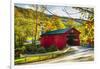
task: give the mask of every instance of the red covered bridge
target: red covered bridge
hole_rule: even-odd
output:
[[[41,37],[40,41],[41,45],[42,46],[46,48],[48,48],[48,47],[53,45],[57,47],[59,49],[63,49],[63,48],[67,46],[65,45],[73,46],[77,46],[75,45],[79,46],[80,44],[80,39],[79,38],[80,32],[74,28],[68,28],[66,29],[61,29],[47,32],[42,34]]]

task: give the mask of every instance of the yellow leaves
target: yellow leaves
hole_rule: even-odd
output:
[[[66,26],[70,27],[74,27],[78,25],[77,24],[73,19],[68,19],[66,23]]]
[[[64,29],[65,27],[66,26],[62,23],[59,23],[60,28],[59,26],[60,29]]]
[[[65,28],[65,26],[61,21],[57,21],[57,24],[56,22],[50,23],[52,22],[48,21],[45,23],[45,31],[54,30],[61,29]]]
[[[74,22],[73,19],[68,19],[67,24],[71,25],[75,23]]]
[[[49,31],[52,27],[52,23],[48,22],[47,23],[47,27]]]
[[[27,40],[32,40],[32,37],[27,37]]]
[[[56,30],[58,28],[56,26],[52,26],[52,30]]]
[[[20,12],[16,10],[15,12],[15,16],[17,16],[20,17],[18,16],[23,17],[23,14]]]
[[[83,40],[81,42],[83,43],[83,41],[86,43],[87,43],[87,39],[90,38],[91,38],[92,42],[93,41],[94,35],[94,24],[92,23],[90,23],[86,21],[83,23],[82,22],[82,26],[78,29],[81,31],[80,38],[81,39]]]

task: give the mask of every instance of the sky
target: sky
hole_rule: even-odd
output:
[[[71,6],[54,6],[54,5],[45,5],[47,8],[51,12],[50,14],[47,10],[44,11],[44,13],[48,14],[48,15],[52,15],[51,13],[55,14],[55,15],[57,15],[57,16],[69,17],[69,18],[77,18],[77,19],[80,19],[81,14],[79,10],[74,9]],[[15,6],[22,7],[22,8],[31,9],[35,10],[35,8],[32,7],[32,4],[15,4]],[[88,17],[88,13],[86,14],[86,17],[84,17],[82,18],[83,20],[87,20]],[[39,12],[41,10],[41,8],[39,8]],[[41,5],[38,5],[40,7]],[[66,12],[65,12],[65,9],[66,9]],[[67,13],[66,12],[67,12]]]

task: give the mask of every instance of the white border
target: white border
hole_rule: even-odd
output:
[[[11,57],[10,60],[11,60],[10,65],[11,63],[10,68],[14,69],[14,4],[13,0],[11,0],[10,6],[11,6],[10,10],[12,10],[10,12],[11,16],[9,17],[11,17],[10,21],[11,19],[10,24],[11,27],[10,28],[11,31],[10,36],[10,41],[11,39],[10,43],[11,47],[10,45],[10,54],[11,52],[10,57]]]
[[[40,1],[42,0],[14,0],[14,3],[18,3],[27,4],[33,4],[46,5],[54,5],[65,6],[69,6],[82,7],[90,7],[91,8],[96,7],[94,5],[90,4],[89,0],[88,2],[87,0],[88,4],[86,3],[85,2],[84,0],[81,2],[77,0],[76,1],[74,0],[65,1],[67,0],[60,1],[58,0],[47,0],[49,1],[44,0]],[[90,0],[91,1],[92,3],[92,0]],[[82,4],[82,2],[83,2],[83,3]],[[93,3],[94,3],[95,2],[93,2]]]

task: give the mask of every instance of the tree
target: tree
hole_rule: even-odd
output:
[[[15,17],[15,34],[14,32],[15,36],[15,44],[20,45],[18,46],[23,46],[24,42],[26,41],[27,37],[32,36],[31,30],[32,32],[32,25],[31,27],[32,24],[30,23],[34,22],[30,19],[26,19],[21,17]]]
[[[82,16],[82,18],[86,17],[87,15],[87,20],[90,21],[94,20],[94,9],[92,8],[80,7],[71,7],[73,8],[80,11],[80,12]]]

